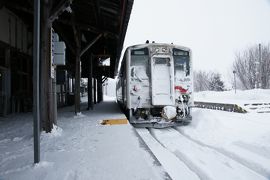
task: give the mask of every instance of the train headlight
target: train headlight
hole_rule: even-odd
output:
[[[162,48],[162,52],[165,53],[167,49],[166,48]]]

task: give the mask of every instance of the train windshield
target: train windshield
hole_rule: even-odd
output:
[[[142,49],[134,50],[131,51],[131,63],[130,61],[131,67],[131,75],[132,77],[136,77],[140,79],[148,79],[149,75],[149,55],[147,47]]]
[[[148,64],[148,55],[149,57],[148,49],[146,48],[142,48],[144,49],[132,50],[131,53],[131,66],[147,66]]]
[[[190,75],[190,63],[189,65],[190,61],[189,52],[187,51],[185,51],[177,49],[173,49],[173,54],[175,69],[175,73],[180,72],[185,72],[186,76]]]

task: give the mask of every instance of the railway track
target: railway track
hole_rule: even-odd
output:
[[[183,134],[178,130],[173,128],[159,129],[153,129],[137,128],[136,130],[143,140],[163,166],[172,179],[201,179],[210,180],[221,179],[254,180],[266,179],[265,174],[257,172],[251,168],[240,162],[236,159],[223,152],[199,142],[195,141]]]
[[[208,144],[198,140],[191,137],[187,134],[181,131],[180,129],[176,128],[177,132],[178,131],[184,136],[195,143],[208,148],[213,149],[222,154],[236,161],[258,173],[266,177],[270,177],[270,163],[268,159],[257,154],[252,153],[252,152],[245,148],[242,148],[238,146],[231,146],[228,148],[224,147],[222,148],[211,145]]]

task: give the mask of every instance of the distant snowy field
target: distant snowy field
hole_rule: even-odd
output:
[[[266,102],[270,102],[270,90],[268,89],[254,89],[250,90],[238,90],[237,89],[236,94],[234,90],[228,91],[219,92],[215,91],[204,91],[195,93],[194,101],[212,102],[229,103],[235,103],[239,104],[252,103]]]
[[[251,90],[237,90],[236,94],[234,90],[230,91],[217,92],[213,91],[207,91],[199,92],[195,93],[194,98],[195,101],[205,102],[220,103],[236,104],[240,106],[248,112],[270,112],[270,90],[268,89],[253,89]]]

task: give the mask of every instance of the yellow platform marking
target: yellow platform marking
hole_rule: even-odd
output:
[[[100,123],[103,125],[115,125],[124,124],[128,124],[128,120],[126,119],[106,119],[108,120],[104,120]]]

